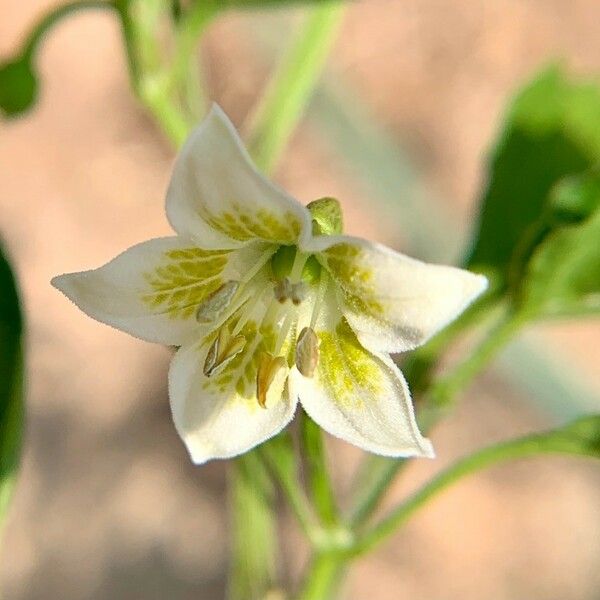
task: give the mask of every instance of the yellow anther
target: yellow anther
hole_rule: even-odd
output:
[[[317,366],[319,357],[319,344],[317,335],[311,327],[304,327],[299,335],[296,346],[295,360],[298,371],[305,377],[312,377]]]
[[[240,282],[236,281],[228,281],[221,286],[211,294],[205,298],[198,308],[196,314],[196,318],[199,323],[206,324],[214,321],[221,316],[231,303],[240,286]]]
[[[232,337],[227,327],[223,326],[219,331],[217,336],[210,347],[206,356],[203,371],[206,377],[212,376],[216,370],[222,368],[244,349],[246,342],[245,336],[237,335]]]
[[[256,390],[258,403],[263,408],[267,408],[268,393],[271,387],[274,386],[276,379],[278,379],[277,383],[283,387],[284,379],[286,374],[287,366],[284,357],[280,356],[274,357],[271,353],[263,352],[260,357],[257,373]]]

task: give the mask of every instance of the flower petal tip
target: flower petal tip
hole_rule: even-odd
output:
[[[419,456],[423,458],[436,459],[436,454],[432,444],[429,439],[423,439],[421,443],[421,453]]]

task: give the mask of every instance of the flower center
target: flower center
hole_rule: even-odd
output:
[[[249,279],[244,273],[240,281],[227,281],[201,303],[196,312],[198,323],[215,325],[203,366],[203,372],[212,385],[219,385],[223,382],[230,382],[243,397],[255,397],[261,408],[268,409],[281,391],[290,368],[294,365],[303,376],[312,377],[317,367],[319,356],[319,341],[314,329],[327,283],[327,274],[314,255],[303,253],[295,246],[280,246]],[[301,332],[298,324],[301,315],[306,320]]]

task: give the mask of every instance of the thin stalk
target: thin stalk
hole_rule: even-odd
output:
[[[423,346],[411,354],[401,369],[408,381],[413,396],[425,393],[431,384],[431,377],[441,358],[460,336],[489,316],[498,307],[498,299],[492,295],[481,299],[466,310],[462,315]],[[357,528],[365,524],[378,507],[389,488],[399,473],[409,462],[404,459],[396,459],[370,455],[363,460],[354,484],[354,502],[349,514],[349,522],[352,527]],[[421,411],[425,414],[429,414],[426,404]],[[420,417],[422,429],[427,430],[422,423],[425,419]]]
[[[188,136],[190,128],[190,123],[182,111],[180,106],[170,97],[162,80],[149,77],[144,77],[141,82],[138,91],[138,96],[141,101],[151,113],[155,119],[159,122],[164,133],[175,147],[179,148]]]
[[[338,523],[338,511],[326,462],[322,431],[320,427],[302,411],[299,416],[301,431],[303,452],[306,460],[307,476],[307,483],[311,497],[321,523],[327,527]]]
[[[204,0],[192,4],[188,10],[182,14],[176,29],[175,46],[171,67],[168,77],[167,89],[171,93],[181,87],[185,87],[188,104],[193,111],[199,115],[206,102],[203,93],[203,84],[198,73],[198,65],[195,59],[200,39],[206,28],[219,11],[219,4],[214,0]]]
[[[248,453],[233,462],[230,482],[232,529],[231,563],[228,581],[228,600],[262,600],[273,587],[276,580],[277,570],[276,566],[277,542],[275,523],[273,518],[268,478],[261,462],[254,453]]]
[[[140,70],[140,65],[138,64],[133,21],[129,9],[129,0],[114,0],[114,5],[118,13],[120,19],[122,36],[124,44],[130,83],[136,95],[139,97]]]
[[[316,554],[312,559],[308,570],[299,592],[294,600],[332,600],[334,597],[343,575],[348,560],[344,557],[335,553],[323,553],[321,554]]]
[[[477,374],[483,370],[506,344],[512,340],[515,335],[522,327],[524,323],[524,316],[512,310],[508,309],[477,346],[473,349],[468,358],[454,367],[449,374],[439,379],[431,388],[428,394],[430,400],[429,407],[434,411],[447,407],[458,393],[469,385]],[[425,421],[425,429],[429,426]]]
[[[132,0],[114,0],[114,5],[120,17],[123,39],[127,57],[129,75],[132,88],[138,99],[150,113],[171,143],[177,148],[181,146],[189,133],[191,126],[191,121],[184,112],[181,105],[170,91],[168,75],[157,61],[155,55],[159,54],[158,42],[151,32],[144,30],[144,23],[133,18],[131,13],[132,7]]]
[[[400,458],[396,459],[372,455],[365,458],[360,467],[360,471],[355,484],[354,504],[350,512],[348,519],[351,527],[358,528],[365,524],[375,511],[400,470],[406,463],[406,459]]]
[[[251,134],[250,149],[259,168],[268,171],[272,169],[283,150],[304,111],[320,75],[340,24],[344,9],[342,2],[323,1],[314,9],[305,26],[282,60],[273,77],[266,92],[261,99],[251,121]]]
[[[352,557],[360,556],[370,551],[389,537],[432,498],[465,476],[476,472],[494,464],[511,459],[523,458],[544,453],[550,453],[566,451],[559,446],[546,445],[539,443],[546,435],[536,434],[488,447],[462,459],[433,479],[393,511],[369,532],[357,541],[348,554]]]
[[[413,396],[419,395],[427,390],[431,383],[432,375],[440,360],[453,344],[470,329],[478,325],[498,308],[501,298],[493,294],[489,294],[482,297],[470,306],[454,321],[442,330],[424,345],[412,352],[402,366],[402,370],[409,384]]]
[[[289,447],[282,451],[280,443],[274,446],[272,442],[266,442],[257,448],[257,452],[274,476],[286,498],[303,532],[310,541],[314,539],[319,528],[305,493],[299,483],[295,466],[295,455],[288,453]]]
[[[31,58],[37,50],[40,43],[47,32],[63,18],[81,10],[94,9],[115,9],[115,4],[107,0],[82,0],[63,4],[45,14],[33,28],[27,39],[23,52],[24,57]]]

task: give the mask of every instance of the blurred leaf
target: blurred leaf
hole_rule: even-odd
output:
[[[524,285],[524,309],[538,316],[571,316],[600,313],[600,175],[596,173],[576,182],[570,181],[562,187],[554,203],[554,211],[560,211],[560,220],[567,218],[575,222],[557,227],[542,240],[531,259]]]
[[[0,111],[7,117],[16,117],[27,111],[36,102],[38,91],[38,81],[32,65],[29,55],[25,55],[14,60],[6,62],[0,64]]]
[[[23,399],[22,320],[15,280],[8,262],[0,247],[0,518],[2,520],[10,499],[19,463],[20,451],[24,416]]]
[[[307,5],[322,4],[333,4],[338,3],[342,0],[335,1],[337,0],[220,0],[219,5],[223,8],[270,8],[295,4],[303,4]]]
[[[561,178],[587,170],[600,160],[600,88],[594,84],[582,84],[569,82],[559,69],[554,67],[542,73],[518,95],[509,113],[507,121],[492,160],[489,181],[482,201],[480,223],[473,248],[467,263],[471,269],[485,273],[490,277],[492,293],[504,290],[512,283],[519,284],[526,265],[537,244],[549,232],[540,230],[540,221],[547,213],[551,190]]]

